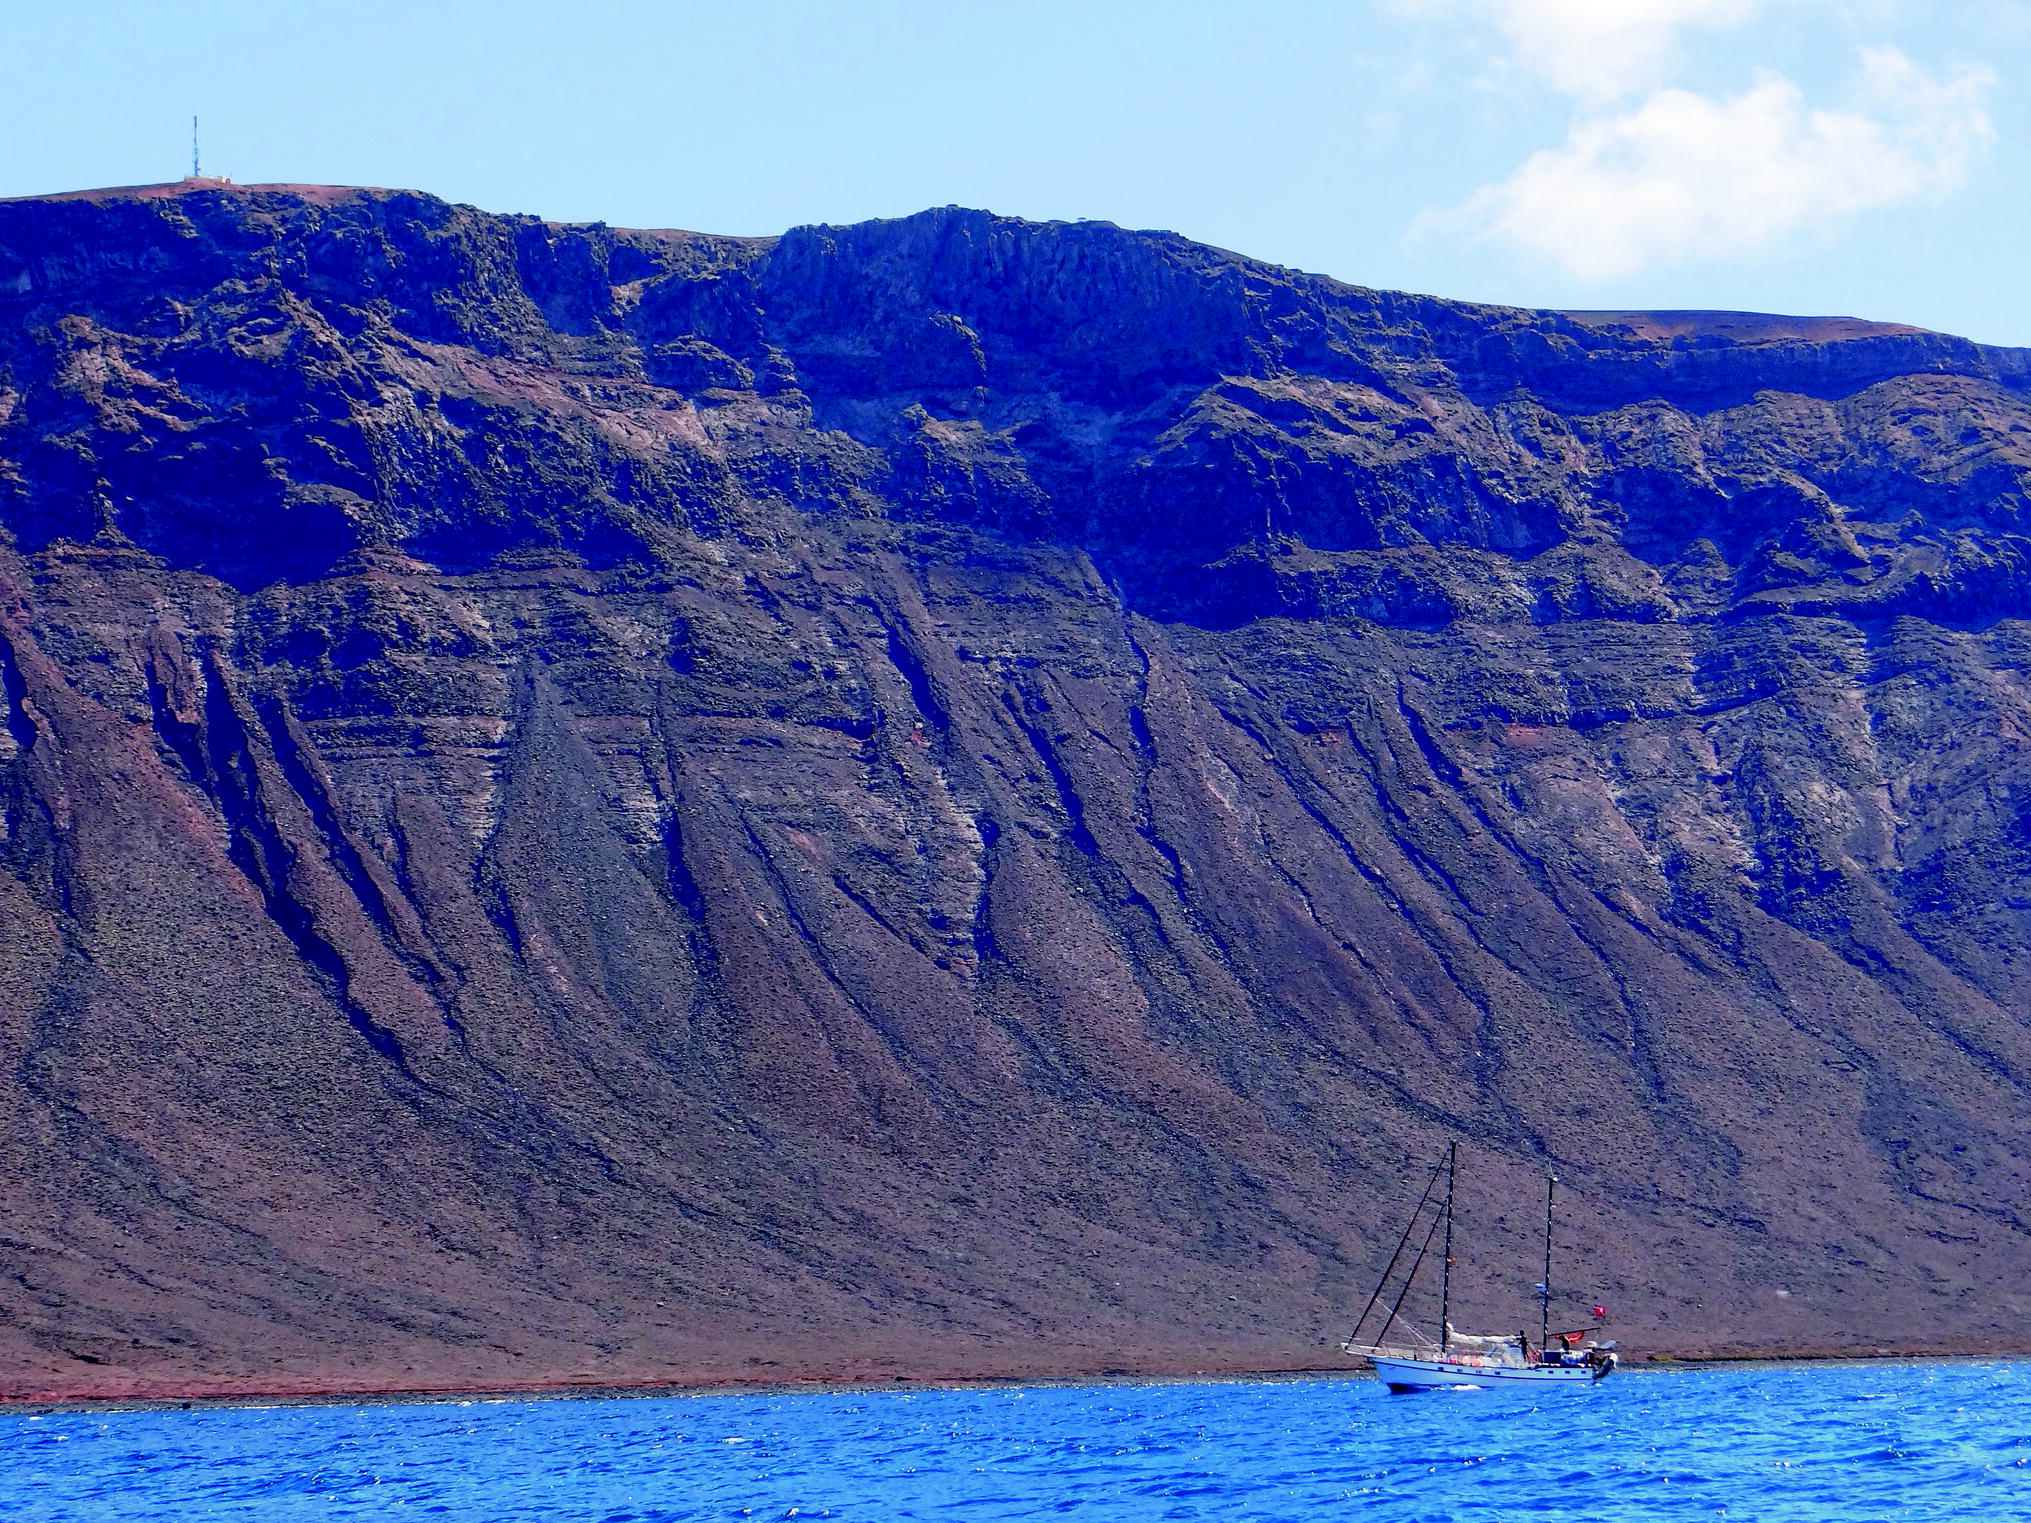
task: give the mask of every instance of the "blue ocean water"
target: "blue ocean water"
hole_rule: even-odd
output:
[[[1392,1397],[1373,1381],[1326,1380],[914,1390],[896,1393],[677,1397],[110,1412],[1,1417],[0,1517],[15,1523],[445,1519],[463,1523],[670,1523],[703,1519],[990,1520],[1045,1518],[1279,1520],[1345,1515],[1384,1520],[1583,1519],[1590,1523],[1717,1517],[1799,1523],[1842,1520],[2031,1518],[2031,1362],[1991,1361],[1625,1370],[1596,1387],[1550,1393],[1455,1392]]]

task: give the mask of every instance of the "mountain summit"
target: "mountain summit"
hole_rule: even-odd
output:
[[[383,190],[183,184],[0,203],[0,680],[0,1044],[6,1055],[4,1348],[17,1394],[370,1388],[870,1374],[1295,1367],[1325,1361],[1444,1139],[1469,1141],[1461,1321],[1505,1327],[1529,1298],[1533,1181],[1555,1167],[1571,1196],[1574,1305],[1600,1299],[1652,1350],[2017,1347],[2030,1103],[2031,355],[1890,324],[1753,314],[1531,312],[1361,289],[1155,233],[958,210],[753,239],[550,224]]]

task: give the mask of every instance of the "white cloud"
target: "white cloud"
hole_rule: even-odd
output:
[[[1760,0],[1486,0],[1517,61],[1564,93],[1589,100],[1609,100],[1656,83],[1670,64],[1681,32],[1690,27],[1727,28],[1748,22]]]
[[[1682,32],[1695,28],[1724,29],[1746,23],[1768,4],[1797,4],[1800,0],[1384,0],[1389,9],[1408,16],[1445,23],[1466,16],[1479,24],[1494,26],[1508,46],[1503,62],[1522,68],[1564,93],[1589,101],[1607,101],[1657,84],[1673,63]]]
[[[1661,261],[1751,255],[1800,236],[1829,236],[1857,213],[1945,194],[1958,186],[1993,133],[1985,104],[1994,78],[1980,69],[1935,79],[1894,47],[1865,50],[1861,80],[1846,110],[1811,109],[1790,79],[1766,71],[1743,93],[1725,98],[1662,88],[1626,112],[1577,118],[1563,144],[1531,154],[1505,181],[1481,189],[1455,210],[1420,218],[1419,232],[1494,238],[1590,281],[1619,278]],[[1554,0],[1504,0],[1549,8]]]

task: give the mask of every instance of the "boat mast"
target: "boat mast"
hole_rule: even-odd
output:
[[[1447,1184],[1444,1205],[1444,1218],[1445,1230],[1443,1247],[1440,1346],[1442,1355],[1448,1349],[1450,1340],[1450,1280],[1453,1258],[1454,1204],[1458,1145],[1455,1141],[1449,1144],[1447,1159]]]
[[[1544,1269],[1543,1278],[1539,1288],[1541,1296],[1541,1318],[1540,1351],[1546,1346],[1548,1340],[1553,1234],[1553,1205],[1556,1176],[1547,1174],[1546,1186]]]

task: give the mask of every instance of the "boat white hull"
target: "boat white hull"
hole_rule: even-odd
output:
[[[1394,1393],[1467,1387],[1589,1384],[1607,1373],[1606,1368],[1499,1364],[1472,1359],[1421,1359],[1369,1356],[1378,1375]]]

